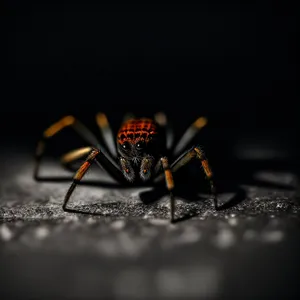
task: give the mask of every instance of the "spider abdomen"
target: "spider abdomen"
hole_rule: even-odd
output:
[[[131,119],[123,123],[118,132],[117,137],[118,143],[122,145],[126,142],[130,143],[131,144],[135,144],[141,141],[142,142],[148,143],[154,136],[158,134],[158,126],[155,122],[154,120],[147,118],[143,118],[139,119]]]

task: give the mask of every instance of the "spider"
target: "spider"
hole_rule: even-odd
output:
[[[198,131],[206,125],[207,121],[206,117],[200,117],[191,124],[175,145],[173,132],[165,114],[161,112],[154,114],[153,118],[137,118],[130,115],[125,116],[116,136],[116,139],[114,139],[112,130],[105,113],[99,112],[96,116],[96,122],[102,135],[104,144],[101,145],[95,135],[78,120],[72,116],[66,116],[61,119],[49,127],[44,131],[42,139],[38,142],[35,155],[35,163],[34,178],[38,180],[38,175],[41,159],[45,151],[46,141],[54,136],[65,128],[70,127],[76,131],[90,146],[77,149],[71,151],[62,156],[61,161],[64,167],[79,159],[86,158],[75,174],[72,183],[65,196],[62,208],[67,212],[79,212],[67,206],[69,200],[73,192],[92,164],[96,162],[100,167],[104,168],[111,177],[121,183],[133,184],[140,183],[155,183],[160,182],[165,179],[166,187],[170,195],[170,218],[172,223],[175,219],[175,201],[173,193],[174,186],[173,173],[177,171],[193,159],[197,159],[200,161],[207,179],[209,182],[215,208],[218,209],[217,196],[215,187],[212,179],[213,174],[203,150],[197,145],[187,149],[186,148],[189,142],[194,138]],[[172,159],[171,163],[168,159]]]

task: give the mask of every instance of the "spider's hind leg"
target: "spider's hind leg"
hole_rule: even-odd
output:
[[[174,140],[174,133],[172,129],[171,125],[167,118],[166,114],[163,112],[157,112],[154,116],[155,121],[164,129],[166,140],[166,146],[167,150],[170,150],[172,148]]]
[[[105,144],[107,148],[114,158],[115,157],[117,156],[116,143],[115,145],[114,135],[109,122],[105,114],[101,112],[98,112],[96,116],[96,121],[98,126],[100,130]]]
[[[46,145],[48,141],[66,128],[71,128],[85,141],[90,145],[97,147],[101,147],[97,139],[91,131],[75,118],[72,116],[65,116],[55,123],[50,126],[43,132],[43,136],[39,141],[37,145],[35,155],[35,160],[34,177],[36,180],[40,180],[39,171],[41,161],[46,149]]]
[[[92,148],[93,147],[83,147],[73,150],[72,150],[65,154],[61,156],[61,164],[67,169],[74,171],[75,167],[74,169],[73,163],[78,160],[86,156],[91,152]]]
[[[179,154],[192,140],[196,135],[207,123],[207,118],[203,117],[200,117],[192,123],[187,129],[182,136],[175,146],[173,153],[175,156]]]

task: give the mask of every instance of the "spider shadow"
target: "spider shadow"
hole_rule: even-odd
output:
[[[294,162],[271,160],[259,161],[251,160],[228,160],[227,164],[220,164],[214,169],[216,176],[214,182],[217,189],[218,206],[217,211],[225,211],[234,207],[242,203],[247,197],[247,186],[254,186],[255,188],[276,189],[287,191],[296,191],[296,183],[291,184],[272,179],[270,175],[266,175],[271,178],[259,178],[255,175],[262,171],[266,171],[270,173],[283,172],[287,172],[292,173],[299,178],[299,170]],[[207,187],[209,184],[198,171],[186,169],[173,176],[176,183],[174,191],[174,195],[182,200],[186,202],[193,202],[205,200],[208,197],[198,196],[202,193],[211,193]],[[168,194],[164,185],[160,185],[155,189],[143,192],[140,195],[141,200],[146,204],[155,202]],[[174,222],[178,222],[186,220],[196,216],[198,212],[191,212],[176,219]],[[225,202],[219,198],[223,194],[232,194]]]
[[[204,191],[210,193],[202,186],[194,181],[187,184],[178,184],[174,189],[173,193],[176,198],[179,198],[186,203],[190,203],[202,201],[207,200],[211,196],[198,195]],[[158,201],[164,197],[169,195],[164,184],[158,184],[154,189],[141,192],[139,196],[142,202],[146,205],[154,203]],[[219,201],[218,204],[217,211],[229,209],[241,203],[246,197],[246,191],[238,186],[230,199],[223,203]],[[175,223],[187,220],[197,216],[200,212],[188,210],[190,211],[172,221]],[[211,198],[212,206],[214,201]],[[178,179],[177,182],[181,182]],[[219,199],[218,195],[217,197],[218,201]]]

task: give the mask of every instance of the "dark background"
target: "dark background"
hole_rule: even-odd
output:
[[[3,70],[5,79],[2,83],[1,126],[4,140],[19,140],[30,143],[39,137],[44,128],[65,114],[75,114],[90,126],[94,121],[94,114],[98,111],[104,111],[117,128],[123,113],[130,111],[143,115],[149,115],[160,110],[166,111],[173,123],[184,129],[200,115],[208,115],[213,136],[209,144],[230,144],[242,138],[265,140],[271,139],[293,151],[296,146],[296,134],[299,124],[297,84],[296,43],[298,32],[296,25],[296,7],[288,1],[259,1],[249,4],[237,1],[202,1],[198,4],[185,3],[163,4],[114,2],[110,4],[92,2],[68,1],[15,1],[4,1],[5,13],[4,21],[5,39],[2,47],[6,50]]]

